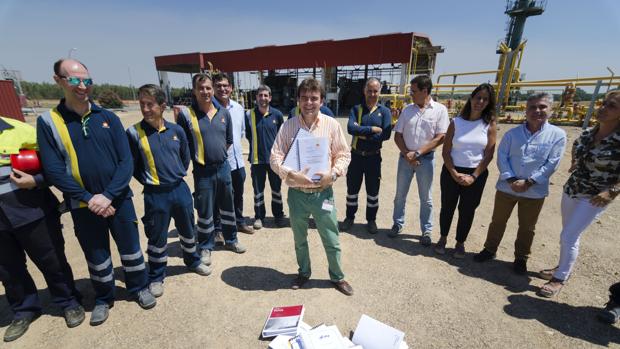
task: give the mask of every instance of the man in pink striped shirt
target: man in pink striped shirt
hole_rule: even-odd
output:
[[[307,236],[308,221],[311,214],[315,220],[317,228],[327,255],[330,280],[339,291],[349,296],[353,294],[353,289],[345,279],[341,268],[339,234],[332,186],[338,177],[344,176],[350,161],[350,150],[341,127],[336,120],[319,112],[324,96],[323,89],[315,78],[304,79],[298,88],[298,101],[302,115],[287,120],[279,131],[271,151],[270,164],[273,169],[289,187],[287,200],[289,207],[290,222],[293,232],[299,273],[292,285],[292,289],[299,289],[310,279],[311,267]],[[329,147],[330,170],[317,174],[321,178],[315,182],[311,178],[314,174],[307,173],[307,169],[303,171],[297,171],[282,165],[285,157],[291,146],[296,135],[301,127],[316,137],[324,137],[328,139]]]

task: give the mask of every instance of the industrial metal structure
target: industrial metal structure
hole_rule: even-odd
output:
[[[443,52],[443,47],[433,45],[428,35],[413,32],[386,34],[354,39],[313,41],[301,44],[278,46],[268,46],[222,52],[180,54],[154,57],[161,85],[167,92],[170,100],[169,72],[184,73],[194,73],[217,70],[230,73],[239,72],[257,71],[261,82],[270,85],[273,94],[272,105],[286,112],[294,107],[296,87],[301,78],[312,75],[320,79],[326,90],[326,100],[329,106],[336,111],[346,109],[362,100],[363,81],[371,76],[381,79],[389,77],[390,81],[398,81],[394,90],[403,91],[412,74],[433,74],[437,54]],[[250,95],[245,100],[253,100]]]

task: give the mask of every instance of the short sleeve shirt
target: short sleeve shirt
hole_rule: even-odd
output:
[[[422,111],[418,105],[412,103],[405,107],[399,116],[398,121],[395,127],[395,132],[402,133],[407,149],[412,150],[417,150],[429,142],[439,134],[446,134],[450,122],[447,109],[444,105],[431,100]]]

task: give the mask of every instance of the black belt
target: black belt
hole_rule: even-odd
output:
[[[355,149],[352,149],[350,153],[362,156],[369,156],[378,155],[381,153],[381,149],[374,150],[370,151],[363,151]]]

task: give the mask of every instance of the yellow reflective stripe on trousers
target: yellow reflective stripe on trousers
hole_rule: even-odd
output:
[[[198,119],[192,107],[188,107],[188,112],[189,110],[196,146],[196,157],[197,157],[196,161],[201,165],[205,165],[204,146],[203,140],[200,131]]]
[[[62,143],[69,157],[68,161],[69,161],[71,169],[71,175],[82,188],[85,188],[80,174],[77,156],[76,152],[71,140],[68,129],[66,125],[64,120],[55,107],[50,112],[52,121],[60,137]],[[80,200],[79,207],[87,207],[86,203]]]
[[[135,125],[139,137],[141,148],[145,157],[148,166],[148,170],[151,176],[153,183],[149,183],[153,185],[158,185],[160,184],[157,172],[153,155],[150,146],[149,142],[144,130],[139,123]]]
[[[252,142],[252,147],[253,153],[252,164],[258,164],[258,142],[257,138],[256,121],[255,109],[251,110]]]

